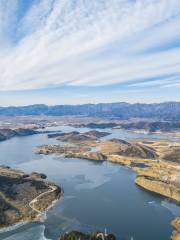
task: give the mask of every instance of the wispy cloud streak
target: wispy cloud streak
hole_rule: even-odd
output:
[[[171,75],[175,74],[180,76],[180,0],[174,0],[106,0],[102,1],[92,0],[46,0],[32,1],[31,5],[25,14],[20,14],[20,0],[2,0],[0,3],[0,90],[9,90],[34,89],[58,85],[89,86],[101,86],[140,80],[145,86],[144,79],[156,78],[160,85],[167,85],[167,81],[161,80],[160,76],[164,74]],[[168,77],[168,84],[174,84],[178,87],[178,79],[173,77]],[[151,85],[156,81],[148,83]]]

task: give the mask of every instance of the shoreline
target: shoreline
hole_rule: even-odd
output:
[[[46,175],[41,173],[33,172],[30,174],[25,173],[25,172],[18,169],[14,169],[10,167],[0,166],[0,177],[1,181],[0,188],[0,194],[1,210],[0,208],[1,219],[0,232],[10,231],[13,229],[30,222],[43,220],[43,214],[47,211],[54,206],[55,202],[59,200],[63,193],[63,189],[59,186],[54,183],[49,181],[45,181]],[[12,194],[16,194],[18,196],[14,199]]]
[[[151,132],[147,130],[139,130],[133,129],[135,130],[131,129],[133,130],[129,129],[131,130],[120,128],[118,129],[126,130],[126,131],[135,133],[140,134],[147,134],[145,135],[154,134],[158,134],[162,136],[166,136],[175,138],[180,139],[180,132],[167,132],[159,131]]]
[[[9,226],[0,228],[0,234],[8,232],[10,232],[19,228],[22,226],[23,226],[29,223],[38,222],[44,222],[42,221],[46,220],[46,216],[45,218],[41,218],[45,213],[45,216],[47,212],[56,205],[57,202],[64,196],[64,192],[63,191],[59,198],[54,200],[47,208],[46,210],[42,212],[37,215],[36,216],[34,219],[30,220],[25,220],[25,221],[23,220],[19,222]]]
[[[109,128],[107,129],[118,130],[123,130],[131,133],[144,134],[146,135],[151,134],[158,134],[162,136],[166,136],[175,138],[180,139],[180,131],[160,131],[162,130],[155,131],[151,131],[144,129],[128,129],[120,127],[112,127],[114,128]]]
[[[19,222],[7,227],[3,227],[1,228],[0,226],[0,234],[12,231],[18,229],[18,228],[27,224],[31,222],[32,221],[21,221]]]

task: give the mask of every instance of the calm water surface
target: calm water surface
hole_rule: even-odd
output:
[[[63,198],[50,210],[46,214],[46,220],[42,223],[29,223],[7,232],[0,233],[0,239],[9,240],[56,240],[60,234],[71,230],[94,231],[107,229],[108,232],[112,232],[117,235],[119,240],[128,240],[132,239],[137,240],[169,240],[172,230],[169,222],[176,216],[180,216],[180,207],[154,194],[144,191],[135,185],[133,181],[136,175],[129,169],[120,165],[107,162],[99,163],[100,162],[76,159],[65,159],[61,157],[37,155],[34,152],[36,146],[47,143],[57,143],[56,139],[48,139],[45,134],[31,136],[15,138],[0,143],[0,163],[30,172],[35,171],[46,173],[49,180],[53,181],[63,186],[65,194]],[[151,137],[144,134],[136,134],[120,130],[113,130],[110,137],[128,138]],[[51,128],[51,130],[56,130],[71,131],[76,129],[62,126],[57,128]],[[75,130],[87,131],[88,129],[83,128]],[[153,133],[153,137],[160,137]]]

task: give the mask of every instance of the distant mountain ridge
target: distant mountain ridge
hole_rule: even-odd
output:
[[[49,106],[41,104],[37,104],[33,105],[16,107],[12,106],[8,107],[0,107],[0,115],[12,116],[33,115],[37,115],[35,116],[42,115],[57,116],[76,115],[88,116],[97,117],[113,117],[123,119],[127,119],[132,117],[143,118],[156,118],[162,120],[180,120],[180,102],[169,102],[148,104],[144,104],[138,103],[132,104],[124,102],[120,102],[118,103],[104,103],[94,104],[72,105],[61,105]]]

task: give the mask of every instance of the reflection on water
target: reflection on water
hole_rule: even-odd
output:
[[[36,155],[33,151],[36,146],[46,143],[57,143],[56,139],[49,139],[43,134],[20,138],[14,138],[0,144],[0,150],[1,154],[0,159],[1,163],[15,167],[29,172],[36,171],[45,173],[48,177],[48,179],[62,185],[65,193],[64,197],[51,209],[47,212],[47,218],[44,223],[30,223],[10,232],[0,233],[0,239],[12,240],[42,240],[46,239],[57,240],[58,236],[67,231],[73,230],[92,231],[105,229],[116,234],[120,240],[130,240],[133,235],[133,240],[168,240],[172,231],[170,222],[179,212],[180,208],[173,203],[168,202],[157,195],[144,191],[134,184],[135,173],[129,169],[109,162],[98,162],[79,159],[70,159],[54,156],[50,156]],[[122,138],[118,130],[113,130],[113,134],[117,135]],[[131,137],[129,132],[125,134],[121,132],[125,137]],[[75,129],[66,127],[65,131],[71,131]],[[63,130],[63,127],[56,130]],[[87,132],[87,129],[82,130]]]

